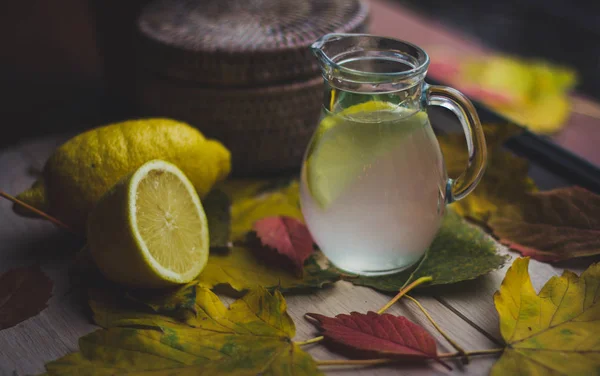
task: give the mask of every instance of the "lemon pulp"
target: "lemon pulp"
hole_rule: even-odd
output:
[[[177,274],[185,274],[194,269],[199,259],[202,259],[207,247],[205,234],[206,221],[202,213],[194,203],[191,195],[181,178],[171,172],[163,170],[150,170],[137,186],[135,209],[135,216],[137,220],[137,230],[143,243],[154,260],[163,268]]]

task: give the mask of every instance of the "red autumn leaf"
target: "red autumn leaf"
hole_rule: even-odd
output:
[[[340,314],[333,318],[313,313],[306,314],[318,321],[325,337],[337,343],[359,350],[373,352],[389,357],[399,357],[434,359],[447,366],[438,357],[435,340],[425,329],[401,316],[395,316],[388,314],[380,314],[370,311],[366,315],[353,311],[350,315]]]
[[[5,329],[13,326],[37,314],[47,307],[47,302],[51,296],[53,283],[41,270],[39,266],[32,266],[14,269],[7,272],[0,276],[0,329]]]
[[[282,216],[264,218],[255,222],[253,228],[263,245],[273,248],[280,254],[286,257],[293,263],[294,267],[297,271],[302,272],[304,263],[309,256],[313,253],[313,244],[314,242],[310,233],[305,225],[295,218]]]
[[[543,192],[532,193],[519,205],[514,205],[506,208],[493,217],[489,224],[494,233],[502,243],[523,254],[539,261],[550,262],[565,260],[573,258],[600,254],[600,196],[579,187],[571,187]]]

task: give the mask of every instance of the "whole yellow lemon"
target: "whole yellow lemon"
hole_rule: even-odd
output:
[[[57,149],[45,164],[42,177],[29,189],[18,195],[19,199],[50,214],[80,232],[84,232],[88,215],[100,197],[122,178],[150,160],[160,159],[178,166],[189,179],[201,197],[208,193],[214,184],[227,176],[231,170],[230,153],[219,141],[205,139],[200,131],[183,122],[162,118],[153,118],[127,121],[108,125],[85,132],[69,140]],[[14,209],[18,214],[31,215],[29,211],[15,205]]]

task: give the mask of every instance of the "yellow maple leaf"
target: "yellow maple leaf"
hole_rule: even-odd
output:
[[[483,103],[512,121],[528,127],[535,132],[544,133],[552,133],[560,130],[567,120],[571,110],[569,95],[577,81],[576,71],[544,61],[497,55],[484,55],[464,56],[445,50],[434,51],[430,73],[460,90],[468,96]]]
[[[484,58],[476,58],[465,61],[460,81],[482,89],[481,91],[472,91],[473,96],[480,100],[512,121],[525,125],[537,132],[550,133],[558,131],[568,118],[570,111],[568,93],[576,83],[576,73],[569,69],[557,66],[541,61],[531,61],[503,56],[492,56]],[[496,101],[494,95],[477,95],[485,91],[504,98]]]
[[[251,231],[254,223],[260,219],[271,216],[287,216],[302,220],[304,220],[300,209],[299,200],[299,186],[297,181],[293,181],[282,184],[276,180],[231,180],[224,183],[219,188],[229,195],[231,201],[231,240],[235,241],[243,239],[247,233]]]
[[[321,375],[314,360],[291,340],[295,333],[295,325],[286,311],[286,303],[280,292],[271,294],[262,288],[255,289],[226,308],[210,290],[195,286],[195,308],[182,320],[165,314],[147,313],[111,300],[109,295],[97,295],[92,297],[91,304],[96,322],[106,327],[83,337],[79,340],[80,352],[71,354],[46,365],[49,375],[96,375],[129,374],[174,375],[289,375]],[[171,311],[177,315],[181,311]]]
[[[318,265],[314,255],[305,262],[303,277],[299,277],[291,270],[266,262],[255,255],[249,247],[243,246],[236,246],[226,253],[214,253],[210,255],[207,265],[197,279],[202,287],[212,288],[219,285],[227,285],[238,291],[254,288],[258,286],[263,286],[270,289],[275,288],[285,291],[296,289],[318,288],[338,280],[340,276],[333,268],[322,268]]]
[[[561,277],[552,277],[537,295],[534,289],[528,272],[529,258],[518,258],[507,272],[499,291],[494,296],[494,302],[500,318],[500,332],[507,345],[502,356],[492,369],[491,375],[588,375],[600,373],[600,293],[600,264],[593,264],[580,276],[566,270]]]

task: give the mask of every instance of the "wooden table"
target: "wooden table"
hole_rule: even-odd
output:
[[[0,331],[0,375],[22,375],[42,372],[44,364],[78,349],[77,341],[79,337],[96,329],[86,313],[86,303],[71,293],[67,271],[76,246],[70,236],[44,221],[22,218],[13,213],[9,202],[2,200],[0,204],[0,273],[15,267],[40,263],[43,269],[54,280],[54,290],[48,308],[36,316],[8,329]],[[421,302],[439,324],[462,346],[469,351],[501,347],[497,313],[493,305],[492,296],[501,283],[509,263],[506,267],[474,281],[436,288],[427,295],[417,295]],[[297,326],[296,341],[314,337],[316,332],[313,326],[303,319],[305,312],[316,312],[328,315],[358,311],[377,310],[389,300],[388,296],[367,288],[353,286],[345,281],[310,295],[288,296],[289,311]],[[24,143],[0,152],[0,189],[15,194],[28,187],[35,178],[31,171],[39,171],[54,148],[65,140],[65,136]],[[399,8],[380,2],[373,2],[373,32],[392,35],[424,44],[419,38],[428,37],[448,45],[455,43],[457,39],[438,25],[428,25],[419,17]],[[498,356],[474,356],[470,365],[463,366],[457,361],[451,363],[454,371],[449,371],[433,362],[427,366],[413,366],[369,368],[326,368],[327,373],[333,375],[374,375],[405,374],[418,375],[445,374],[486,375]],[[534,286],[539,289],[551,276],[560,275],[565,267],[579,273],[587,267],[590,261],[572,262],[558,266],[531,261],[530,270]],[[411,302],[402,301],[390,308],[389,313],[405,316],[411,320],[422,325],[436,337],[441,352],[454,351]],[[313,345],[307,349],[317,360],[341,358],[322,347]],[[405,36],[397,29],[386,29],[391,25],[403,25]],[[515,254],[498,245],[499,252]],[[464,44],[458,43],[456,48],[471,48]]]

